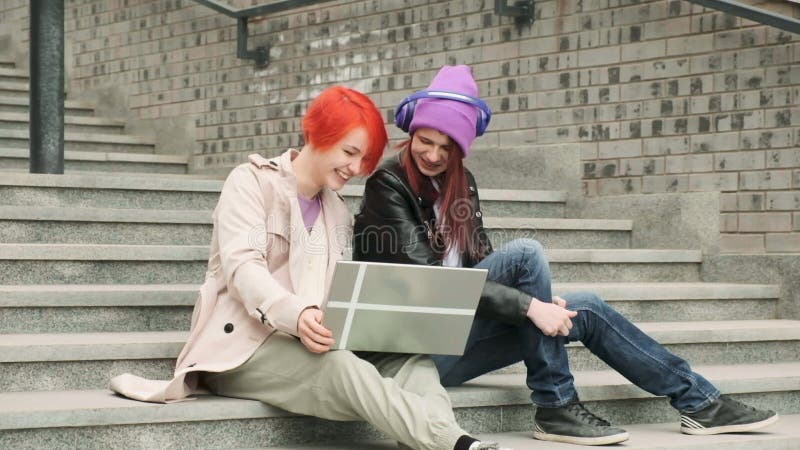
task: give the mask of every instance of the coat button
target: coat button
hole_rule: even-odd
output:
[[[224,329],[225,333],[229,333],[233,332],[234,328],[233,324],[231,323],[227,323],[224,327]]]
[[[482,216],[482,215],[481,211],[476,211],[475,215],[477,218],[481,218]]]

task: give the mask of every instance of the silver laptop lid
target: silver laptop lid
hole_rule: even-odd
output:
[[[325,326],[333,331],[336,342],[335,348],[357,351],[379,351],[384,352],[462,355],[487,274],[487,270],[351,261],[339,261],[336,266],[325,313]]]

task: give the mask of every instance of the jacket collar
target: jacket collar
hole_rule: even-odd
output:
[[[329,287],[336,261],[343,258],[345,250],[351,245],[352,225],[352,215],[341,197],[334,191],[328,188],[323,188],[319,193],[322,206],[322,212],[327,234],[329,260],[326,281]],[[249,161],[257,167],[277,171],[280,176],[281,186],[287,197],[293,233],[292,239],[294,243],[307,240],[305,236],[300,236],[295,233],[305,233],[305,228],[297,199],[297,186],[292,161],[300,152],[295,149],[289,149],[279,156],[272,158],[266,158],[258,154],[248,156]],[[294,252],[290,251],[290,259],[296,259],[299,255],[291,255],[299,249],[293,245]],[[292,280],[297,278],[292,276]]]

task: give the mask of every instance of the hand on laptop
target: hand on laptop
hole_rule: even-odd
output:
[[[572,326],[571,318],[576,316],[577,312],[565,309],[566,302],[562,299],[563,306],[554,299],[554,303],[543,302],[533,297],[527,313],[528,318],[547,336],[556,336],[558,335],[567,336]]]
[[[318,354],[327,352],[334,343],[333,334],[329,329],[322,325],[323,317],[323,312],[316,308],[306,308],[300,315],[298,321],[298,336],[305,347],[310,351]]]

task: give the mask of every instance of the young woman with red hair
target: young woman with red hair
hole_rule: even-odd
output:
[[[311,103],[302,121],[305,143],[301,151],[291,149],[272,160],[252,154],[248,162],[235,168],[226,180],[212,220],[214,224],[207,277],[193,315],[190,336],[178,359],[173,381],[153,382],[126,374],[112,380],[112,390],[143,401],[175,401],[194,393],[200,382],[217,395],[258,400],[292,412],[334,420],[365,420],[387,435],[414,449],[441,450],[494,447],[478,444],[457,425],[447,393],[441,385],[434,364],[428,356],[383,354],[356,355],[346,350],[329,351],[334,343],[331,331],[324,326],[325,300],[335,265],[350,244],[352,215],[337,193],[352,176],[370,174],[380,159],[388,140],[381,115],[369,99],[357,91],[339,86],[327,89]]]
[[[638,386],[654,394],[669,397],[671,405],[681,412],[681,431],[692,435],[752,431],[778,420],[774,412],[754,409],[723,395],[702,376],[692,371],[688,363],[665,349],[594,294],[586,292],[565,294],[563,298],[552,296],[550,270],[542,245],[534,239],[516,239],[493,251],[483,227],[478,192],[473,175],[462,166],[475,138],[486,130],[492,112],[478,96],[477,86],[468,66],[445,66],[437,73],[428,89],[404,99],[396,111],[396,125],[411,135],[401,146],[400,156],[385,160],[367,180],[360,210],[355,219],[353,259],[394,263],[475,267],[489,272],[463,356],[433,356],[443,384],[449,387],[524,360],[532,402],[537,406],[533,426],[533,436],[538,439],[586,445],[604,445],[628,440],[628,433],[591,413],[580,403],[569,368],[565,344],[578,340],[609,365]]]

